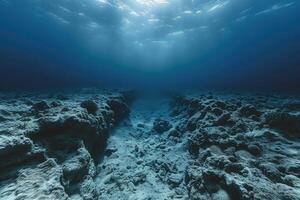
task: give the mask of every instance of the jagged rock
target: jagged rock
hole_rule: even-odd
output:
[[[223,110],[219,108],[214,108],[212,111],[213,113],[219,116],[223,114]]]
[[[217,101],[212,105],[215,107],[219,108],[223,110],[226,108],[227,104],[225,102],[221,101]]]
[[[259,116],[262,114],[252,105],[248,105],[250,104],[246,105],[241,108],[240,109],[239,111],[242,116],[249,117],[253,115],[254,116],[260,117]]]
[[[188,121],[187,126],[191,132],[189,134],[187,146],[189,152],[193,155],[186,172],[185,181],[189,191],[189,199],[207,199],[218,198],[219,191],[225,191],[223,198],[248,200],[253,199],[297,199],[297,191],[300,168],[297,163],[296,152],[297,142],[292,138],[285,139],[275,130],[285,131],[289,130],[288,136],[292,133],[295,136],[297,128],[297,123],[282,123],[282,121],[290,121],[283,118],[298,118],[297,113],[293,114],[289,113],[285,116],[273,117],[270,109],[275,110],[277,104],[273,104],[264,99],[259,102],[257,99],[245,98],[239,104],[250,103],[237,110],[240,105],[233,107],[226,105],[224,111],[230,115],[227,123],[216,123],[220,118],[216,120],[214,115],[210,113],[214,111],[217,116],[219,107],[215,105],[213,100],[206,103],[207,107],[200,112],[204,112],[208,112],[205,118],[199,119],[200,111],[195,113],[191,118],[189,114],[183,107],[178,115],[186,117],[182,122]],[[275,188],[283,182],[290,186],[285,188],[289,192],[285,192],[280,185],[278,192]],[[263,112],[268,120],[262,123],[260,117]],[[251,106],[252,103],[258,107],[259,111],[253,106]],[[288,174],[292,177],[281,178]],[[280,120],[273,120],[280,117]],[[269,128],[277,129],[272,131]],[[271,119],[267,118],[271,115]],[[217,151],[212,146],[216,147]]]
[[[80,183],[79,187],[79,191],[80,195],[83,199],[84,200],[93,200],[97,199],[98,195],[97,188],[96,190],[96,185],[92,178],[93,177],[87,176],[84,180],[84,181]]]
[[[5,160],[5,156],[9,156],[12,154],[23,153],[28,151],[31,149],[32,145],[31,141],[27,138],[23,136],[16,136],[4,135],[0,135],[0,156],[1,160]]]
[[[53,159],[50,159],[40,164],[35,167],[31,167],[24,169],[20,170],[18,175],[15,180],[11,180],[4,185],[4,187],[0,187],[0,199],[52,199],[67,200],[68,196],[65,192],[65,190],[60,181],[62,178],[62,170]]]
[[[46,103],[48,102],[43,101],[39,101],[41,102],[38,102],[34,104],[33,104],[32,108],[36,111],[43,111],[48,109],[51,107]]]
[[[282,178],[283,183],[288,185],[292,187],[296,187],[299,188],[300,186],[300,179],[297,177],[293,175],[287,175]]]
[[[107,132],[108,128],[107,125],[102,117],[98,116],[97,117],[93,115],[87,115],[83,113],[81,113],[75,116],[72,116],[66,119],[63,125],[64,129],[65,130],[69,133],[79,137],[80,138],[84,141],[86,146],[89,150],[91,152],[93,151],[94,145],[99,144],[98,149],[103,149],[105,141],[106,141],[107,137]]]
[[[105,155],[109,157],[110,156],[114,153],[118,151],[118,149],[116,148],[107,148],[105,151]]]
[[[300,177],[300,169],[298,152],[299,142],[295,137],[282,137],[281,134],[296,135],[296,129],[291,126],[273,126],[272,120],[261,122],[262,119],[281,109],[290,116],[297,117],[298,111],[281,104],[288,101],[279,97],[269,97],[259,98],[255,96],[232,96],[213,95],[209,100],[205,94],[193,98],[184,97],[172,107],[176,112],[176,117],[165,115],[168,110],[163,110],[159,113],[154,113],[153,117],[162,116],[168,122],[172,122],[175,127],[168,130],[166,134],[152,134],[148,122],[154,118],[143,117],[136,119],[145,113],[134,110],[132,120],[120,125],[121,137],[114,135],[105,147],[110,129],[117,123],[120,116],[126,117],[129,113],[127,104],[130,100],[116,93],[103,94],[94,93],[90,95],[81,94],[75,97],[71,96],[59,106],[51,103],[47,112],[33,112],[23,99],[2,100],[1,109],[9,112],[0,114],[8,119],[0,123],[2,130],[10,130],[9,134],[0,132],[0,157],[2,161],[0,165],[0,199],[35,199],[40,196],[44,199],[113,199],[129,199],[139,197],[144,198],[161,199],[161,194],[168,199],[240,199],[244,200],[259,199],[299,199]],[[89,114],[77,105],[83,99],[93,99],[100,108],[93,114]],[[263,115],[241,114],[241,105],[254,105]],[[40,166],[46,160],[52,160],[54,164],[42,170]],[[129,130],[142,136],[137,138],[126,137]],[[215,123],[225,114],[229,114],[230,118],[221,123]],[[9,138],[15,147],[10,149],[5,141],[4,136]],[[47,96],[47,102],[57,101],[54,96]],[[37,96],[31,99],[34,102],[42,96]],[[61,112],[62,107],[68,108]],[[275,123],[282,123],[281,119]],[[14,136],[18,142],[13,141]],[[24,133],[24,139],[20,139]]]
[[[123,101],[119,99],[111,99],[107,101],[107,103],[110,107],[114,113],[114,117],[116,122],[118,122],[122,119],[123,119],[129,115],[130,111],[126,103]]]
[[[32,146],[32,142],[27,138],[23,136],[14,136],[0,135],[0,158],[1,162],[0,165],[0,169],[11,166],[11,165],[15,165],[22,162],[27,160],[28,159],[32,156],[33,156],[34,152],[31,153]]]
[[[300,101],[292,101],[287,103],[283,106],[286,108],[289,110],[295,111],[294,110],[298,111],[296,110],[300,110]]]
[[[202,144],[206,143],[206,145],[208,145],[210,144],[208,138],[208,133],[204,130],[199,130],[199,132],[194,133],[190,139],[188,141],[188,149],[191,154],[198,154],[199,152],[199,148],[202,147]],[[205,147],[204,144],[203,147]]]
[[[134,185],[138,185],[144,183],[146,181],[146,177],[147,177],[145,173],[141,172],[137,172],[139,173],[134,174],[132,178],[132,181]]]
[[[298,115],[294,115],[284,112],[273,112],[266,115],[265,122],[267,124],[272,128],[277,129],[283,131],[287,134],[291,136],[294,136],[299,137],[300,135],[300,118]]]
[[[291,200],[299,200],[300,192],[298,188],[293,188],[289,186],[284,184],[279,183],[277,184],[276,185],[276,190],[278,194],[278,199]]]
[[[171,129],[168,136],[171,137],[176,137],[176,138],[180,137],[181,133],[176,129]]]
[[[23,99],[21,104],[17,108],[11,112],[10,116],[13,121],[11,123],[4,121],[0,123],[6,129],[13,133],[4,133],[0,132],[0,158],[2,161],[0,165],[0,199],[66,199],[70,198],[89,199],[93,200],[98,198],[98,194],[95,183],[93,179],[96,174],[95,162],[93,157],[99,159],[99,153],[104,153],[105,144],[108,137],[109,129],[116,125],[117,120],[121,120],[130,111],[121,94],[112,94],[115,96],[106,95],[94,97],[99,105],[99,112],[88,102],[81,104],[91,115],[79,108],[77,101],[82,97],[63,98],[61,99],[68,100],[63,103],[65,109],[59,107],[63,105],[56,100],[53,100],[54,96],[47,96],[47,101],[52,102],[49,106],[45,100],[32,105],[32,109],[28,111],[28,106]],[[16,101],[6,103],[13,105],[19,103]],[[87,94],[87,98],[92,97]]]
[[[289,164],[287,167],[287,172],[290,173],[291,173],[299,177],[300,179],[300,163],[292,163],[294,164]]]
[[[85,108],[89,114],[94,114],[96,113],[98,109],[98,105],[92,100],[86,100],[82,102],[81,102],[80,106],[83,108]]]
[[[210,150],[208,149],[205,150],[199,153],[198,159],[202,162],[205,162],[208,157],[212,156],[212,154]]]
[[[218,126],[223,126],[229,123],[231,118],[231,114],[230,113],[226,113],[222,115],[221,115],[214,124]]]
[[[50,107],[57,107],[61,106],[61,103],[57,101],[53,101],[53,103],[52,101],[50,105],[52,106]]]
[[[228,177],[227,175],[226,177],[222,178],[226,180],[224,180],[221,182],[223,186],[230,196],[234,198],[235,199],[242,199],[247,200],[254,199],[253,197],[253,193],[250,191],[254,189],[249,185],[243,183]]]
[[[244,166],[240,163],[229,163],[225,165],[225,171],[229,173],[240,173],[244,168]]]
[[[241,120],[237,120],[239,121],[236,121],[234,125],[231,130],[232,130],[233,133],[237,133],[246,132],[249,128],[245,122]]]
[[[207,113],[208,112],[201,111],[203,112],[198,112],[193,115],[188,121],[187,125],[187,129],[190,131],[192,131],[196,130],[198,121],[203,120]]]
[[[161,119],[156,119],[153,124],[153,130],[154,130],[159,133],[163,133],[171,129],[172,127],[172,126],[168,121]]]
[[[206,159],[205,164],[207,164],[212,167],[218,169],[224,169],[224,168],[226,165],[231,163],[226,156],[222,156],[214,155],[215,156],[211,156]]]
[[[93,164],[93,160],[92,162],[90,155],[85,148],[81,148],[76,151],[77,155],[71,155],[71,158],[66,160],[62,165],[63,173],[65,180],[67,180],[68,182],[81,181],[84,176],[89,174],[90,164],[94,165]]]
[[[251,144],[249,145],[248,146],[248,151],[252,154],[256,156],[262,155],[261,154],[262,152],[260,147],[256,145]]]
[[[176,187],[180,185],[183,180],[183,176],[179,174],[171,174],[170,176],[169,174],[168,180],[168,184],[169,184]]]
[[[265,175],[266,176],[271,180],[277,182],[279,182],[281,179],[281,174],[279,170],[273,165],[270,163],[263,163],[259,165],[259,167]]]
[[[187,105],[187,109],[186,111],[190,116],[203,109],[204,107],[199,99],[191,98],[193,99],[190,99],[186,100],[188,99],[183,100],[183,103]]]

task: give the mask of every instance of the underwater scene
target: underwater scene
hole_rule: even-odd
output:
[[[0,0],[0,200],[190,200],[300,200],[300,0]]]

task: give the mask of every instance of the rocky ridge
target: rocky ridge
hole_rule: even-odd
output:
[[[130,116],[128,104],[132,99],[130,94],[88,91],[68,95],[34,96],[36,95],[1,96],[0,115],[1,122],[0,147],[0,158],[5,161],[0,163],[0,199],[64,199],[139,200],[170,199],[213,200],[269,200],[300,200],[300,137],[299,133],[300,115],[299,98],[294,96],[267,94],[225,94],[209,93],[174,95],[167,99],[139,99],[130,106]],[[116,128],[110,131],[117,124]]]
[[[300,121],[299,109],[294,102],[295,97],[260,95],[207,95],[177,96],[173,103],[174,109],[172,114],[179,122],[176,129],[184,133],[187,140],[187,148],[191,157],[185,172],[185,182],[188,192],[189,199],[236,199],[240,200],[255,199],[300,199],[300,167],[300,133],[299,129]]]
[[[13,94],[1,94],[0,115],[1,122],[0,133],[0,199],[97,199],[98,195],[94,180],[98,158],[104,151],[109,133],[112,128],[129,114],[129,109],[128,105],[131,93],[108,92],[92,90],[82,90],[75,93],[69,93],[66,95],[56,95],[34,94],[26,93],[17,95]]]

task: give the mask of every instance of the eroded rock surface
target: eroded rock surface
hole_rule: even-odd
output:
[[[115,92],[114,93],[94,90],[81,90],[77,92],[68,93],[67,96],[32,93],[27,93],[16,95],[8,93],[2,93],[6,98],[0,102],[1,113],[5,114],[11,120],[1,120],[0,133],[0,199],[79,199],[90,200],[97,199],[99,195],[96,188],[94,180],[96,173],[96,165],[100,155],[104,152],[109,132],[118,122],[128,116],[129,110],[126,99],[129,92],[125,95],[121,93]]]
[[[299,135],[300,115],[297,104],[288,104],[287,109],[282,109],[281,106],[286,104],[283,102],[294,102],[297,97],[285,96],[257,95],[214,95],[214,96],[202,94],[198,96],[191,96],[176,98],[173,104],[179,123],[177,129],[184,131],[183,137],[187,137],[187,150],[189,151],[191,158],[185,172],[185,182],[188,192],[189,199],[287,199],[300,199],[299,174],[288,170],[290,164],[294,170],[299,166],[300,158],[299,148],[300,144]],[[288,183],[288,178],[295,179],[297,184]],[[195,111],[190,111],[193,106]],[[221,111],[214,109],[217,107]]]
[[[189,199],[194,200],[283,200],[300,200],[300,175],[299,98],[295,96],[262,94],[219,94],[209,93],[177,95],[164,99],[140,99],[129,107],[129,103],[132,99],[132,93],[102,92],[88,90],[77,93],[46,95],[37,94],[5,95],[0,104],[0,130],[0,199],[48,199],[155,200]]]

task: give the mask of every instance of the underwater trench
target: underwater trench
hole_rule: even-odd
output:
[[[157,176],[155,166],[160,159],[165,160],[159,163],[163,169],[163,165],[170,165],[164,162],[169,158],[174,157],[175,154],[165,155],[165,146],[158,147],[162,140],[166,140],[167,132],[164,135],[153,130],[153,126],[156,120],[163,119],[171,122],[171,118],[169,112],[170,99],[164,97],[164,100],[156,99],[138,98],[130,107],[131,111],[129,116],[114,129],[107,140],[107,147],[104,155],[98,165],[98,173],[96,176],[95,181],[101,198],[119,199],[125,194],[128,199],[140,197],[142,199],[155,192],[155,190],[159,191],[158,194],[168,196],[172,189],[167,182],[167,180],[163,181]],[[171,165],[165,169],[172,169]],[[120,185],[121,181],[125,184]]]

